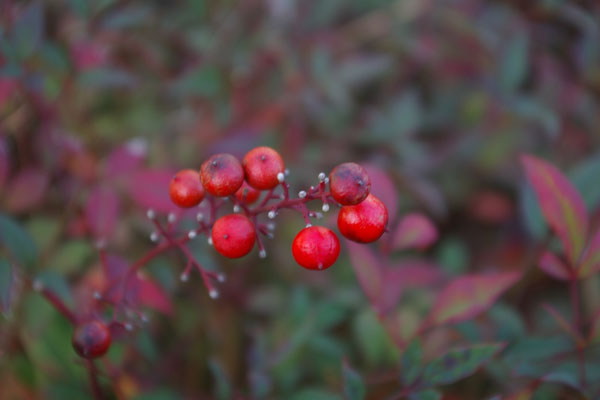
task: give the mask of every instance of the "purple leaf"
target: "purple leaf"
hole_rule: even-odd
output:
[[[366,164],[362,166],[366,169],[371,181],[371,193],[380,199],[386,206],[388,210],[390,220],[394,220],[398,210],[398,193],[393,182],[387,173],[377,166],[370,164]]]
[[[139,170],[131,174],[127,178],[127,183],[126,187],[130,196],[137,205],[143,209],[153,209],[158,212],[167,213],[173,211],[177,211],[177,207],[172,202],[169,196],[169,184],[174,174],[172,170],[155,169]]]
[[[519,280],[521,276],[521,272],[504,272],[499,273],[480,275],[464,275],[452,281],[438,296],[428,318],[428,323],[433,326],[464,321],[475,317],[492,306],[499,296]]]
[[[85,206],[84,213],[87,224],[92,234],[99,239],[105,239],[111,237],[115,229],[119,215],[120,207],[120,200],[116,192],[112,188],[104,186],[95,186],[89,195]]]
[[[571,276],[568,266],[553,253],[548,251],[545,251],[540,258],[539,263],[539,268],[552,277],[559,280],[569,280]]]
[[[568,259],[572,265],[576,264],[584,248],[588,227],[588,214],[581,196],[565,176],[554,166],[538,158],[524,154],[521,158],[527,177],[535,192],[543,214],[548,223],[562,241]]]
[[[355,243],[350,241],[346,241],[346,246],[349,252],[351,262],[358,280],[362,288],[372,305],[377,306],[379,298],[382,292],[382,288],[384,281],[382,267],[379,261],[371,249],[364,245]]]
[[[172,304],[168,295],[165,290],[156,283],[143,276],[138,276],[137,281],[139,286],[138,297],[138,301],[145,306],[167,314],[172,313]]]
[[[8,187],[5,192],[6,196],[5,201],[6,208],[12,212],[19,213],[29,211],[39,205],[43,199],[49,183],[49,178],[46,172],[33,167],[29,167],[22,170],[10,181]]]
[[[7,144],[5,139],[0,137],[0,189],[4,188],[6,182],[10,173],[10,169],[11,165],[10,161],[10,155]]]
[[[140,169],[147,153],[147,143],[142,139],[133,139],[126,143],[116,148],[107,158],[105,164],[105,175],[108,179],[112,179],[126,175]]]
[[[438,233],[436,228],[428,217],[422,214],[417,213],[413,213],[405,216],[401,219],[394,233],[393,242],[393,250],[414,249],[412,248],[422,250],[433,244],[438,239]]]

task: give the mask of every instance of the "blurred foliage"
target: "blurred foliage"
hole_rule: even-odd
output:
[[[336,265],[325,273],[305,272],[295,265],[288,247],[303,221],[283,214],[265,261],[255,254],[234,262],[225,260],[200,243],[192,250],[205,266],[225,270],[229,278],[218,301],[209,300],[197,277],[182,285],[177,278],[184,265],[175,253],[159,257],[144,271],[171,295],[173,314],[149,313],[151,319],[117,340],[102,367],[101,383],[118,399],[251,398],[308,400],[404,398],[399,388],[410,387],[410,399],[485,399],[496,395],[516,399],[574,399],[598,397],[599,277],[584,282],[581,301],[592,345],[586,350],[587,388],[579,384],[575,342],[541,306],[547,303],[572,319],[566,287],[533,268],[540,246],[555,248],[535,198],[516,162],[521,153],[538,154],[567,171],[592,213],[592,226],[598,222],[600,155],[600,6],[592,0],[344,0],[305,1],[297,0],[5,0],[0,3],[0,351],[0,385],[3,399],[87,399],[90,395],[84,367],[70,347],[70,325],[28,287],[28,279],[35,276],[70,304],[81,307],[98,283],[99,265],[93,244],[107,232],[108,248],[132,261],[150,248],[145,208],[154,207],[163,212],[165,184],[174,168],[195,167],[212,152],[225,151],[240,155],[258,143],[276,147],[290,166],[292,187],[311,185],[318,173],[350,159],[379,167],[393,182],[383,190],[391,209],[399,193],[399,212],[392,222],[394,227],[408,211],[427,214],[439,229],[439,242],[426,249],[395,251],[391,239],[362,258],[346,250]],[[469,320],[420,334],[420,342],[407,342],[433,305],[444,278],[490,271],[522,278],[489,312],[469,314]],[[395,287],[381,303],[371,301],[372,270]],[[110,213],[97,217],[96,204],[111,204]]]

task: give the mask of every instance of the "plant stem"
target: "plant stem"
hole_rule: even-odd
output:
[[[87,360],[86,366],[88,371],[88,374],[90,382],[91,390],[93,394],[95,400],[102,400],[105,398],[103,394],[98,378],[98,371],[96,366],[93,361]]]
[[[77,323],[78,319],[74,312],[64,303],[62,299],[53,292],[44,287],[38,290],[43,297],[60,313],[73,324]]]
[[[577,277],[574,275],[570,280],[570,295],[572,311],[574,315],[574,322],[575,331],[579,333],[580,337],[584,337],[582,313],[580,301],[580,297],[578,281]],[[586,388],[586,373],[584,348],[585,344],[577,342],[578,358],[578,368],[580,384],[582,388]]]

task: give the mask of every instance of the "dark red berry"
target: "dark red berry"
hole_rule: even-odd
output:
[[[248,205],[254,203],[258,199],[260,195],[260,191],[257,190],[252,187],[245,181],[244,181],[241,187],[236,191],[235,195],[237,199],[240,203],[243,203]]]
[[[379,239],[384,232],[386,228],[388,220],[388,212],[386,207],[378,198],[371,194],[369,194],[366,199],[356,205],[343,206],[340,210],[338,216],[338,227],[343,236],[351,240],[362,243],[368,243]]]
[[[180,171],[172,178],[169,189],[171,199],[177,206],[185,208],[196,206],[202,201],[205,196],[204,188],[201,183],[199,173],[196,171],[190,169],[186,169]]]
[[[109,349],[111,342],[111,334],[107,325],[98,320],[93,320],[76,325],[72,339],[72,345],[79,356],[90,359],[99,357],[105,354]]]
[[[277,186],[279,182],[278,174],[284,174],[285,166],[283,160],[277,151],[268,147],[258,147],[249,151],[244,157],[242,163],[245,173],[247,182],[253,187],[260,190],[266,190],[271,189]]]
[[[330,172],[330,182],[329,182],[331,194],[336,201],[343,205],[355,205],[361,202],[367,197],[370,192],[371,182],[366,170],[358,164],[350,162],[338,165]]]
[[[202,184],[207,192],[215,196],[222,197],[234,194],[241,186],[244,180],[244,172],[241,164],[235,156],[225,153],[220,153],[212,156],[203,163],[200,170],[200,176]]]
[[[316,270],[323,270],[328,268],[336,262],[340,252],[340,244],[337,235],[329,229],[321,226],[311,226],[301,230],[294,239],[292,245],[292,254],[298,264],[307,269]]]
[[[213,244],[216,250],[225,257],[234,258],[239,258],[249,253],[252,249],[256,239],[256,235],[253,223],[245,215],[239,214],[231,214],[222,217],[217,220],[213,226],[211,236]]]

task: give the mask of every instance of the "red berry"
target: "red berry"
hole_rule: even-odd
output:
[[[200,175],[202,183],[207,192],[215,196],[222,197],[234,194],[242,185],[244,178],[244,172],[240,162],[235,156],[225,153],[220,153],[212,156],[203,163],[200,170]]]
[[[370,179],[365,169],[358,164],[349,162],[341,164],[335,167],[330,174],[330,190],[333,197],[337,202],[343,205],[355,205],[363,201],[369,195],[371,184]]]
[[[236,191],[235,195],[237,199],[240,203],[243,203],[248,205],[254,203],[258,199],[260,195],[260,191],[257,190],[252,187],[245,181],[244,181],[241,187]]]
[[[386,228],[388,220],[388,212],[386,207],[378,198],[371,194],[369,194],[366,199],[356,205],[343,206],[338,215],[338,227],[343,236],[351,240],[362,243],[369,243],[379,239],[384,232]]]
[[[105,354],[109,348],[111,343],[111,334],[109,329],[106,324],[98,320],[93,320],[76,325],[72,339],[72,345],[79,356],[90,359],[99,357]]]
[[[292,246],[292,252],[296,262],[306,269],[317,270],[323,270],[328,268],[336,262],[340,252],[340,244],[337,235],[330,229],[320,226],[313,226],[302,229],[294,239]]]
[[[177,206],[185,208],[196,206],[202,201],[205,196],[205,192],[200,180],[199,173],[190,169],[186,169],[180,171],[172,178],[169,189],[171,199]]]
[[[271,189],[277,186],[279,182],[278,178],[278,174],[283,173],[285,168],[283,160],[277,151],[268,147],[257,147],[248,152],[244,157],[242,163],[246,176],[247,182],[253,187],[260,190],[266,190]]]
[[[218,219],[215,223],[212,229],[212,241],[215,248],[219,253],[226,257],[233,258],[239,258],[249,253],[253,248],[256,238],[255,230],[253,224],[245,215],[239,214],[229,214]]]

